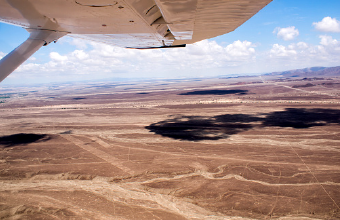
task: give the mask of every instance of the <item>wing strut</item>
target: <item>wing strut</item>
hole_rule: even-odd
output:
[[[49,30],[31,29],[27,29],[30,33],[29,38],[19,46],[7,55],[0,60],[0,82],[2,81],[19,66],[24,62],[32,55],[43,46],[49,45],[48,44],[53,41],[56,41],[63,36],[67,34],[67,32],[62,32]]]

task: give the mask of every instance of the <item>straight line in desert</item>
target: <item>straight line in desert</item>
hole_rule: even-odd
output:
[[[301,165],[301,163],[287,162],[281,161],[283,162],[272,161],[268,160],[268,161],[263,160],[263,161],[256,160],[252,159],[238,158],[233,157],[230,155],[220,156],[208,155],[204,155],[190,154],[171,152],[156,150],[140,147],[129,147],[121,145],[115,144],[110,144],[106,142],[100,138],[94,136],[90,136],[89,138],[94,141],[96,142],[103,147],[108,148],[116,147],[131,150],[148,151],[148,152],[164,154],[178,157],[195,158],[215,159],[222,160],[237,161],[248,162],[259,163],[287,165]],[[317,166],[320,170],[320,168],[331,170],[340,170],[340,166],[336,165],[321,165],[317,164],[313,166]],[[314,164],[310,164],[311,167]],[[142,144],[140,145],[144,145],[146,144]]]
[[[123,161],[111,155],[107,154],[107,153],[96,148],[91,146],[88,144],[78,139],[71,135],[61,135],[62,137],[76,145],[81,148],[96,156],[109,163],[117,167],[127,173],[131,175],[134,174],[134,171],[127,167],[123,165]]]

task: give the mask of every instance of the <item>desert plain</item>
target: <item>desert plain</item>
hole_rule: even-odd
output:
[[[226,219],[340,219],[340,77],[283,77],[265,75],[246,77],[128,82],[65,84],[34,87],[4,87],[0,89],[0,219],[160,219],[164,220],[205,219],[219,220]]]

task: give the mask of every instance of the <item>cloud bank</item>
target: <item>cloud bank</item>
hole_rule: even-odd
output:
[[[340,40],[327,34],[318,36],[319,42],[315,44],[299,41],[288,42],[295,39],[299,36],[299,30],[294,26],[284,28],[275,28],[275,34],[287,42],[273,43],[269,48],[264,49],[267,45],[263,46],[257,42],[237,40],[228,44],[217,42],[213,40],[204,40],[183,48],[147,50],[125,49],[104,44],[66,37],[61,43],[72,46],[73,50],[64,53],[51,50],[47,55],[48,59],[45,63],[38,59],[30,59],[18,68],[14,74],[9,75],[9,80],[15,81],[28,79],[39,81],[43,80],[47,82],[68,81],[76,81],[108,78],[112,79],[123,78],[171,78],[194,77],[207,77],[232,74],[266,73],[276,71],[317,66],[339,66],[340,54]],[[321,22],[313,23],[316,28],[325,27],[329,20],[327,16]],[[0,51],[0,56],[5,55]],[[336,30],[333,25],[332,30]]]

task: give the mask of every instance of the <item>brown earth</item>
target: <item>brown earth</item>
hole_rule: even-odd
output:
[[[69,85],[33,88],[4,88],[0,90],[0,219],[218,219],[340,219],[340,79],[333,78],[313,80],[313,86],[307,86],[305,81],[287,79],[278,81],[274,76],[258,77],[134,83],[122,84],[105,83],[93,85]]]

